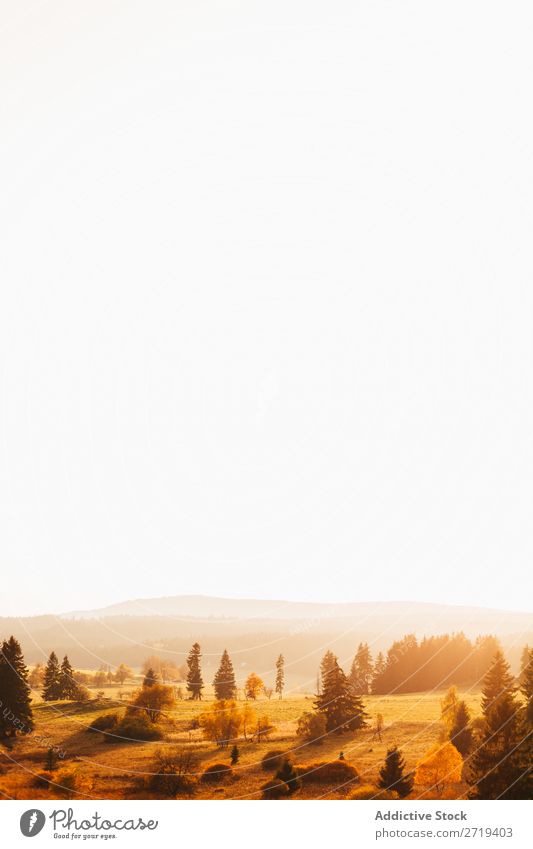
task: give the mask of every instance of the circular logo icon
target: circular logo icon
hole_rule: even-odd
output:
[[[36,835],[41,831],[45,824],[46,819],[45,815],[41,810],[35,809],[30,809],[23,813],[20,819],[20,828],[23,835],[27,837],[32,837]]]

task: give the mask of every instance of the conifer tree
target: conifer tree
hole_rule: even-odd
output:
[[[372,693],[376,694],[381,692],[381,681],[386,669],[386,664],[384,656],[382,652],[379,652],[377,656],[376,661],[374,666],[372,684]]]
[[[384,766],[380,770],[380,777],[377,785],[382,789],[397,792],[400,798],[405,798],[411,793],[414,782],[412,774],[405,774],[405,762],[401,752],[396,746],[387,750],[387,753]]]
[[[345,674],[339,665],[337,659],[333,654],[333,662],[328,657],[327,668],[324,674],[321,693],[316,697],[315,704],[316,710],[324,715],[326,719],[326,731],[331,732],[342,732],[359,729],[366,725],[366,715],[361,698],[353,693]]]
[[[373,665],[370,650],[367,643],[360,643],[353,661],[350,672],[349,679],[350,684],[354,693],[358,695],[368,695],[373,675]]]
[[[470,724],[471,717],[467,705],[462,699],[456,704],[454,720],[450,732],[450,740],[464,759],[472,749],[473,741],[473,733]]]
[[[284,677],[285,679],[284,666],[285,662],[283,654],[280,654],[277,659],[276,664],[275,693],[276,692],[281,700],[282,698],[284,687]]]
[[[142,686],[143,690],[145,688],[154,686],[159,683],[160,679],[159,675],[155,671],[152,667],[149,667],[146,672],[143,681]]]
[[[320,692],[323,690],[325,682],[326,677],[328,673],[334,666],[337,660],[336,656],[334,654],[331,650],[327,650],[322,659],[320,665]]]
[[[60,677],[60,668],[58,658],[53,650],[50,654],[45,670],[42,696],[44,701],[52,701],[61,698]]]
[[[525,719],[528,724],[533,726],[533,649],[527,649],[527,658],[523,658],[520,680],[520,689],[525,701]]]
[[[202,690],[204,686],[202,677],[200,664],[201,656],[201,649],[199,643],[195,642],[192,647],[187,658],[187,662],[188,670],[186,687],[192,700],[202,700]]]
[[[240,754],[239,751],[237,744],[234,744],[231,753],[230,757],[232,765],[236,765],[239,761]]]
[[[484,721],[484,728],[480,742],[471,762],[471,780],[473,787],[470,793],[471,797],[483,799],[505,799],[520,798],[523,791],[521,763],[522,759],[519,714],[519,707],[515,695],[514,680],[509,670],[509,666],[501,651],[497,651],[492,664],[485,676],[483,683],[482,709]]]
[[[74,672],[67,655],[65,655],[61,665],[59,677],[59,698],[67,700],[77,700],[79,693],[79,687],[74,678]]]
[[[12,635],[9,640],[3,642],[0,653],[0,702],[2,709],[0,716],[0,736],[7,737],[14,737],[17,733],[28,734],[33,728],[33,718],[31,706],[31,690],[28,683],[28,670],[25,664],[20,644]]]
[[[213,682],[215,691],[216,700],[231,700],[235,698],[236,692],[236,684],[234,671],[232,663],[228,653],[226,649],[224,649],[219,667],[216,674]]]

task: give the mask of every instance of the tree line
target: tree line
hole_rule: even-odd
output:
[[[412,633],[393,643],[385,655],[381,651],[373,660],[368,644],[360,643],[352,663],[349,676],[354,691],[362,695],[371,693],[377,695],[416,692],[443,688],[453,684],[462,687],[471,686],[482,679],[490,665],[495,653],[501,649],[499,642],[494,636],[480,636],[473,642],[462,633],[424,638],[420,642]]]

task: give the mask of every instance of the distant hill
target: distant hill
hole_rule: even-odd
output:
[[[491,633],[499,637],[514,667],[524,643],[533,644],[533,614],[471,607],[403,602],[385,602],[310,603],[269,600],[216,598],[205,596],[175,596],[127,601],[100,609],[24,618],[0,618],[0,637],[15,635],[21,642],[28,663],[42,662],[53,648],[60,657],[67,652],[75,667],[94,669],[105,663],[114,666],[122,662],[138,668],[148,655],[156,653],[182,664],[193,641],[201,642],[205,680],[211,680],[223,649],[228,648],[239,676],[253,670],[271,679],[274,660],[281,651],[286,657],[287,684],[312,689],[320,659],[327,648],[335,652],[347,669],[360,641],[369,642],[373,654],[387,650],[393,641],[411,632],[419,637],[463,631],[469,638]]]
[[[62,615],[62,619],[93,618],[104,618],[115,616],[196,618],[202,620],[223,619],[262,620],[282,622],[307,619],[314,627],[335,620],[349,620],[360,623],[377,621],[390,623],[410,620],[413,624],[411,629],[417,632],[434,633],[434,627],[437,622],[439,630],[478,630],[498,628],[499,633],[507,633],[531,627],[533,620],[533,613],[496,610],[483,608],[414,602],[346,602],[324,603],[247,599],[236,599],[196,595],[139,599],[122,602],[98,609],[73,611]]]

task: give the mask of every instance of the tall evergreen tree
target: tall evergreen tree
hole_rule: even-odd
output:
[[[373,666],[372,659],[369,647],[367,643],[360,643],[352,664],[349,677],[350,684],[354,693],[358,695],[368,695],[373,675]]]
[[[473,732],[470,723],[471,717],[467,705],[462,699],[456,705],[454,718],[450,731],[450,740],[455,747],[464,758],[468,755],[472,748],[473,744]]]
[[[381,686],[386,667],[385,659],[383,653],[379,652],[374,666],[372,684],[371,689],[374,694],[381,692]]]
[[[0,653],[0,702],[2,709],[0,716],[0,735],[4,737],[14,737],[17,733],[28,734],[33,728],[33,719],[31,707],[31,690],[28,683],[28,670],[25,664],[20,644],[12,635],[9,640],[3,642]]]
[[[519,706],[516,699],[514,680],[509,670],[509,666],[501,651],[497,651],[492,664],[483,681],[482,709],[484,720],[484,728],[479,745],[471,760],[471,781],[473,785],[470,794],[472,798],[489,799],[507,799],[520,798],[523,790],[521,765],[522,761],[520,729]]]
[[[405,774],[405,762],[401,751],[395,746],[387,750],[387,753],[384,766],[380,769],[378,785],[381,789],[388,790],[398,793],[400,798],[405,798],[410,794],[413,788],[414,779],[412,774]]]
[[[228,653],[226,649],[224,649],[219,667],[216,674],[213,682],[215,691],[216,700],[231,700],[235,698],[236,692],[236,684],[234,671],[232,663]]]
[[[520,689],[525,701],[525,718],[528,723],[533,726],[533,650],[526,647],[527,651],[527,658],[523,658],[520,680]]]
[[[276,692],[281,700],[282,698],[284,687],[284,680],[285,676],[284,671],[284,665],[285,663],[283,654],[280,654],[277,659],[276,664],[275,693]]]
[[[59,677],[59,698],[67,700],[77,700],[79,693],[79,687],[74,678],[74,672],[67,655],[65,655],[61,665]]]
[[[187,662],[188,670],[186,687],[192,700],[202,700],[202,690],[204,686],[202,677],[200,664],[201,656],[201,649],[199,643],[195,642],[192,647],[187,658]]]
[[[324,715],[326,719],[326,731],[331,732],[344,732],[361,728],[366,725],[366,716],[361,698],[353,693],[347,678],[338,663],[337,659],[333,654],[333,662],[328,658],[328,667],[324,674],[321,692],[316,698],[315,703],[316,710]]]
[[[322,659],[320,665],[320,692],[322,692],[325,684],[325,680],[328,673],[334,666],[337,661],[337,658],[331,650],[327,650]]]
[[[51,651],[45,670],[42,696],[44,701],[53,701],[61,698],[60,673],[60,667],[58,659],[54,651]]]

